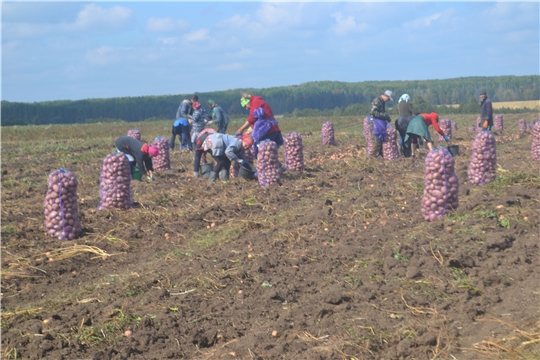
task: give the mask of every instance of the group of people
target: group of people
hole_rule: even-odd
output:
[[[259,143],[268,140],[275,142],[279,148],[284,142],[278,123],[269,104],[259,96],[243,93],[240,99],[241,106],[250,112],[244,124],[235,132],[235,136],[226,134],[229,118],[225,111],[213,100],[208,100],[207,104],[210,110],[208,114],[198,101],[198,96],[194,95],[180,103],[173,126],[170,147],[174,148],[175,139],[178,134],[181,139],[180,150],[184,147],[194,152],[193,174],[196,178],[200,176],[201,161],[207,152],[216,160],[209,176],[211,182],[217,179],[228,180],[231,162],[247,162],[245,152],[250,150],[256,157]],[[399,134],[402,153],[405,157],[415,156],[415,148],[425,142],[429,150],[433,150],[433,142],[427,127],[431,126],[448,142],[449,138],[439,126],[439,117],[437,113],[421,113],[415,109],[408,94],[403,94],[398,101],[398,117],[395,122],[395,127]],[[117,150],[126,154],[132,166],[137,166],[142,173],[146,173],[151,180],[153,176],[152,158],[159,154],[158,149],[129,136],[122,136],[115,141]],[[382,144],[386,138],[386,129],[391,120],[390,116],[386,113],[386,102],[393,101],[393,92],[388,90],[373,100],[370,112],[371,121],[373,122],[374,146],[370,156],[377,157],[382,154]],[[481,121],[480,126],[485,130],[490,130],[493,123],[492,105],[485,90],[480,91]],[[205,126],[215,124],[218,131]],[[285,171],[285,167],[280,163],[280,172]]]

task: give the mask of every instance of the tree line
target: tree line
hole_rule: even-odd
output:
[[[276,115],[293,116],[363,116],[368,115],[371,101],[388,89],[394,91],[396,104],[401,95],[406,93],[410,95],[415,106],[420,112],[435,111],[450,113],[474,113],[478,111],[478,91],[484,88],[492,101],[520,101],[540,99],[539,75],[522,76],[469,77],[437,80],[403,81],[376,81],[354,82],[321,81],[309,82],[298,85],[276,87],[260,89],[243,89],[198,93],[199,101],[204,103],[209,99],[213,99],[232,116],[247,116],[247,111],[240,106],[240,95],[244,92],[262,96],[271,106]],[[15,125],[25,125],[81,123],[103,121],[150,121],[158,119],[174,119],[180,101],[194,94],[129,97],[75,100],[64,100],[28,103],[1,101],[2,114],[1,121],[2,126]],[[459,107],[447,107],[454,104],[459,104]],[[396,106],[391,106],[392,110],[397,112]]]

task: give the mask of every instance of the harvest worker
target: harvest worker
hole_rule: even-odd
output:
[[[154,146],[148,146],[148,144],[129,136],[121,136],[114,142],[117,150],[125,154],[128,158],[132,167],[136,164],[140,172],[147,175],[151,179],[153,179],[153,169],[152,158],[159,154],[158,148]]]
[[[196,140],[193,144],[195,149],[194,164],[194,174],[193,172],[195,178],[199,177],[199,171],[201,162],[205,164],[206,162],[206,155],[203,149],[203,145],[205,138],[211,134],[216,134],[216,130],[210,128],[206,128],[200,132]]]
[[[236,133],[237,136],[241,136],[248,127],[252,128],[251,134],[254,140],[254,155],[257,156],[258,144],[264,140],[270,140],[275,142],[279,148],[284,143],[280,128],[273,114],[271,107],[259,96],[255,96],[244,93],[241,98],[241,106],[249,110],[249,115],[244,124],[240,127]],[[282,165],[282,171],[285,169]]]
[[[438,125],[439,118],[438,113],[432,112],[429,114],[421,114],[413,117],[408,124],[404,141],[404,146],[407,148],[411,147],[411,153],[414,158],[415,154],[415,149],[419,138],[423,138],[425,140],[430,151],[433,150],[433,145],[428,128],[429,125],[433,125],[434,129],[442,136],[447,143],[449,139]]]
[[[403,116],[407,116],[418,115],[420,112],[415,109],[412,103],[408,94],[404,94],[399,98],[398,103],[398,114],[400,117]]]
[[[222,133],[222,134],[226,133],[227,128],[230,121],[229,117],[223,109],[213,100],[208,100],[208,105],[211,110],[211,117],[213,122],[218,128],[218,133]]]
[[[371,105],[370,116],[373,122],[374,140],[374,146],[371,154],[370,155],[374,157],[382,156],[382,143],[386,138],[386,129],[387,125],[391,120],[390,116],[386,112],[385,103],[389,101],[393,101],[393,92],[387,89],[384,93],[373,100]]]
[[[191,141],[193,144],[196,140],[199,134],[205,127],[208,120],[208,115],[199,102],[194,102],[193,107],[194,111],[192,117],[192,130]]]
[[[480,100],[481,118],[481,124],[482,129],[490,131],[493,124],[493,119],[492,102],[487,96],[486,90],[481,90],[479,96]]]
[[[192,105],[193,103],[198,101],[198,97],[197,95],[193,95],[190,99],[184,99],[180,104],[177,110],[176,115],[176,119],[183,118],[189,120],[187,121],[191,120],[191,117],[193,113],[193,109]]]
[[[184,118],[179,118],[173,123],[172,132],[172,137],[170,143],[170,149],[174,149],[175,140],[177,135],[180,137],[181,143],[179,149],[182,150],[183,146],[192,151],[192,145],[190,137],[190,129],[188,121]]]
[[[236,161],[240,164],[247,161],[245,154],[245,150],[251,147],[254,141],[252,135],[245,135],[240,139],[229,134],[209,134],[204,141],[203,146],[203,151],[210,151],[216,162],[210,175],[210,182],[215,181],[219,174],[220,179],[225,181],[229,179],[229,171],[232,161]]]

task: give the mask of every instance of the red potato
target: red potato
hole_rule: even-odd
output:
[[[532,126],[532,133],[533,131],[532,137],[531,156],[532,160],[540,160],[540,121],[535,123]]]
[[[453,134],[452,123],[450,120],[445,118],[446,119],[441,119],[439,125],[441,129],[444,133],[446,135],[451,139]],[[441,142],[444,140],[443,135],[442,137],[439,133],[438,138],[439,142]]]
[[[258,181],[261,186],[265,187],[277,184],[281,184],[280,174],[277,144],[269,140],[260,142],[257,157],[257,163]]]
[[[366,140],[366,155],[370,155],[373,150],[373,128],[372,123],[369,118],[370,117],[366,117],[365,119],[364,117],[363,129],[363,133]]]
[[[163,137],[157,137],[154,141],[152,145],[158,148],[159,152],[158,156],[154,157],[152,161],[153,167],[156,172],[162,171],[166,171],[171,170],[170,161],[170,151],[169,142],[167,138]]]
[[[499,114],[497,115],[496,115],[493,121],[493,130],[496,131],[503,131],[504,129],[504,122],[503,115]]]
[[[454,159],[450,153],[444,148],[439,148],[429,152],[426,157],[424,175],[425,184],[424,193],[421,210],[423,218],[427,221],[435,221],[440,219],[449,211],[454,210],[458,207],[459,181],[454,169]]]
[[[523,118],[518,120],[518,129],[520,132],[524,132],[527,131],[527,122]]]
[[[77,198],[77,191],[78,181],[75,175],[71,172],[64,169],[52,171],[48,179],[48,188],[44,203],[45,223],[48,235],[55,237],[61,240],[74,239],[80,235],[82,230],[78,208]]]
[[[131,129],[127,132],[127,136],[133,137],[134,138],[140,141],[141,139],[141,134],[139,130],[137,129]]]
[[[288,170],[299,171],[304,171],[304,163],[303,146],[301,134],[294,132],[287,134],[284,138],[284,142],[285,164]]]
[[[482,131],[476,135],[476,137],[472,145],[472,154],[470,163],[468,169],[468,179],[471,184],[476,185],[483,185],[496,179],[496,165],[497,161],[496,156],[496,151],[495,138],[490,131]]]
[[[322,145],[331,145],[336,146],[337,144],[335,140],[335,136],[334,129],[332,122],[328,121],[326,121],[322,126],[321,131],[322,141]]]
[[[399,156],[399,149],[397,141],[398,135],[396,129],[389,125],[386,129],[387,136],[386,140],[382,144],[382,152],[384,160],[396,160]]]
[[[101,174],[100,177],[100,191],[101,201],[98,207],[99,210],[109,208],[128,209],[133,207],[133,203],[131,191],[131,170],[128,158],[122,153],[114,153],[106,156],[103,161]]]

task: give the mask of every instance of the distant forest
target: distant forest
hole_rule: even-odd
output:
[[[329,81],[308,82],[298,85],[256,89],[239,89],[201,93],[196,93],[203,104],[209,99],[213,99],[232,116],[245,116],[248,112],[240,106],[240,95],[244,92],[262,96],[270,105],[276,115],[293,116],[342,116],[351,115],[365,116],[369,111],[371,101],[388,89],[393,90],[396,104],[401,95],[406,93],[411,96],[414,106],[422,112],[435,110],[448,113],[474,113],[479,111],[478,95],[479,89],[486,89],[488,95],[494,102],[503,101],[540,100],[540,75],[523,76],[470,77],[438,80],[406,81],[370,81],[353,83]],[[135,122],[168,119],[174,120],[175,114],[181,100],[191,97],[193,94],[127,97],[79,100],[75,101],[65,100],[29,103],[1,101],[1,126],[15,125],[84,123],[115,121]],[[397,114],[394,104],[389,103],[390,111]],[[457,108],[441,106],[459,104]],[[496,111],[504,113],[504,109]]]

